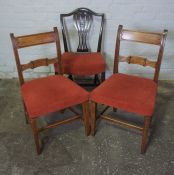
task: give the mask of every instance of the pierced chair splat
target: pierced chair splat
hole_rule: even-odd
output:
[[[101,47],[102,49],[102,40],[104,24],[104,14],[102,13],[96,13],[89,9],[85,8],[79,8],[68,14],[62,14],[60,15],[60,19],[62,27],[62,32],[64,48],[65,52],[61,55],[62,61],[62,65],[63,73],[69,75],[69,78],[73,80],[73,76],[89,76],[94,75],[94,85],[96,85],[101,82],[105,80],[105,69],[106,67],[104,58],[102,54]],[[91,40],[90,33],[90,32],[94,26],[99,24],[100,25],[96,35],[98,35],[97,47],[96,51],[92,52],[90,46],[89,41]],[[74,41],[76,37],[73,34],[73,39],[69,36],[72,31],[72,27],[76,29],[76,31],[78,39],[78,45],[76,51],[72,51],[71,43],[72,39]],[[67,27],[68,20],[70,17],[73,22],[73,26],[71,26],[71,28]],[[58,71],[58,66],[59,65],[55,64],[55,73],[59,72]],[[101,21],[96,24],[94,19],[95,17],[100,18],[97,20]],[[99,77],[100,74],[100,79]]]

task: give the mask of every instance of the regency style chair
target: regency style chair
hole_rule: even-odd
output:
[[[89,135],[88,112],[88,106],[87,102],[88,98],[88,92],[87,92],[72,81],[62,75],[61,74],[61,57],[60,44],[58,32],[57,28],[55,26],[54,31],[29,35],[15,37],[13,33],[10,34],[13,46],[14,54],[16,62],[19,78],[20,84],[20,88],[26,116],[26,119],[31,125],[36,146],[37,152],[39,155],[41,152],[41,144],[39,140],[39,136],[40,132],[44,131],[57,126],[71,122],[77,119],[81,119],[82,117],[80,114],[76,113],[72,107],[73,106],[78,104],[82,104],[84,118],[85,128],[86,135]],[[48,44],[49,43],[55,43],[57,52],[55,58],[40,58],[25,64],[21,64],[19,50],[22,48],[44,44]],[[33,69],[40,66],[47,66],[50,64],[58,63],[59,63],[59,74],[42,78],[39,78],[28,81],[24,81],[23,72],[28,69]],[[59,121],[46,126],[41,128],[37,128],[37,119],[49,113],[66,109],[67,107],[77,115],[70,118]]]
[[[70,79],[74,79],[72,75],[85,76],[95,75],[94,82],[95,86],[99,81],[99,83],[105,80],[105,62],[101,52],[102,43],[102,39],[104,23],[104,13],[96,13],[89,9],[85,8],[79,8],[68,14],[61,14],[60,19],[62,27],[62,31],[65,54],[64,52],[61,57],[62,61],[62,69],[64,74],[68,74]],[[92,39],[91,46],[95,41],[92,40],[94,38],[97,40],[96,36],[91,36],[92,34],[98,32],[98,41],[96,49],[93,52],[89,45]],[[58,67],[56,62],[55,67],[55,72],[58,73]],[[73,50],[72,46],[73,45],[77,45],[78,42],[78,47]],[[101,78],[97,75],[100,74]],[[72,39],[74,42],[72,44]],[[98,31],[97,29],[98,26]],[[72,38],[71,36],[72,33]]]
[[[100,118],[110,121],[114,123],[141,131],[142,133],[141,154],[145,153],[146,149],[147,142],[148,136],[148,131],[151,121],[154,108],[157,91],[160,68],[165,42],[167,34],[167,30],[164,30],[163,33],[154,33],[135,31],[123,29],[123,25],[119,25],[118,30],[116,41],[115,55],[114,66],[114,70],[113,75],[109,77],[106,81],[93,90],[90,96],[91,104],[91,131],[93,136],[95,134],[96,116],[96,105],[97,103],[106,105],[107,106],[99,115]],[[120,45],[123,40],[136,42],[155,45],[159,46],[159,49],[157,61],[153,61],[143,57],[137,56],[120,56]],[[142,66],[149,66],[155,69],[154,78],[153,80],[136,76],[119,73],[118,69],[119,61],[124,61],[130,64],[138,64]],[[138,126],[128,123],[124,121],[113,118],[110,116],[104,115],[104,111],[109,107],[125,110],[129,112],[135,113],[141,116],[144,116],[144,122],[143,127]]]

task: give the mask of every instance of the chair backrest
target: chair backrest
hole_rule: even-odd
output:
[[[90,50],[89,46],[88,45],[88,38],[92,23],[93,23],[93,19],[95,16],[101,18],[101,23],[99,33],[98,44],[97,48],[97,52],[100,52],[101,50],[102,39],[104,23],[104,14],[102,13],[96,13],[93,11],[89,9],[85,8],[78,8],[70,13],[64,14],[60,14],[60,20],[61,22],[63,39],[65,52],[71,51],[70,48],[68,41],[68,33],[65,20],[68,17],[72,16],[73,18],[74,26],[78,32],[79,42],[77,50],[77,52],[89,52]]]
[[[49,64],[53,64],[57,62],[58,62],[59,68],[59,72],[61,75],[61,55],[60,42],[59,37],[58,30],[55,26],[54,29],[54,30],[49,32],[33,34],[31,35],[20,36],[16,37],[12,32],[10,35],[12,41],[13,49],[17,67],[20,84],[21,86],[24,82],[24,80],[23,71],[24,71],[28,69],[33,69],[37,67],[44,66],[48,66]],[[22,48],[44,44],[48,44],[49,43],[55,43],[56,45],[56,51],[57,53],[56,58],[44,58],[36,59],[30,62],[25,64],[21,64],[20,62],[20,58],[18,50]]]
[[[120,61],[122,62],[126,62],[130,64],[138,64],[144,66],[149,66],[155,69],[154,77],[154,81],[157,82],[158,82],[159,73],[164,50],[165,42],[167,34],[168,31],[166,30],[163,31],[163,33],[154,33],[138,31],[135,31],[123,29],[123,25],[119,25],[117,33],[116,42],[115,52],[114,65],[114,73],[118,73],[118,66]],[[146,58],[138,56],[120,56],[119,51],[120,53],[120,42],[124,40],[142,43],[155,45],[159,46],[159,50],[157,59],[156,61],[152,61]]]

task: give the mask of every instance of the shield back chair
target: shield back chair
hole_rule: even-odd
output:
[[[87,92],[72,81],[61,74],[61,60],[60,53],[61,55],[60,46],[58,31],[56,27],[54,27],[54,30],[49,32],[35,34],[15,37],[13,33],[10,34],[12,42],[15,59],[19,77],[21,94],[23,102],[26,119],[31,125],[32,130],[35,142],[37,153],[40,154],[42,147],[39,137],[40,132],[47,130],[51,128],[71,122],[77,119],[82,119],[82,115],[76,112],[73,108],[74,105],[82,104],[83,113],[84,117],[85,129],[86,135],[89,135],[88,112],[88,103],[87,105],[88,97],[88,92]],[[56,58],[44,58],[36,59],[30,62],[25,64],[21,64],[21,56],[19,52],[20,49],[33,46],[45,44],[49,44],[50,43],[55,44],[56,48]],[[42,66],[46,66],[59,62],[59,74],[45,77],[41,78],[37,78],[29,81],[24,81],[23,72],[28,69],[33,69]],[[49,113],[66,109],[66,108],[71,110],[76,114],[75,116],[65,119],[57,121],[46,126],[38,128],[37,125],[37,119],[48,114]]]
[[[89,9],[85,8],[79,8],[68,14],[62,14],[61,13],[60,18],[62,29],[62,33],[64,46],[64,50],[65,52],[61,55],[62,59],[62,67],[63,73],[68,74],[69,78],[73,80],[73,75],[82,76],[89,76],[94,75],[94,85],[96,85],[99,81],[99,83],[105,80],[105,62],[104,57],[103,57],[101,52],[104,23],[104,14],[102,13],[96,13],[93,11]],[[91,42],[90,32],[95,33],[92,29],[96,28],[97,24],[99,24],[99,30],[97,31],[98,35],[98,41],[96,51],[91,51],[91,49],[89,45],[89,39]],[[72,40],[77,42],[75,44],[78,42],[78,46],[77,50],[73,50],[71,44],[72,46]],[[73,25],[70,27],[68,27],[68,23],[70,23],[70,20],[73,21]],[[56,63],[55,65],[55,73],[59,72],[58,71],[58,67]],[[75,29],[74,33],[75,33],[72,38],[70,37],[70,33],[71,35],[73,29]],[[98,19],[98,21],[95,20],[96,16]],[[99,75],[101,75],[100,77],[99,79]]]
[[[123,29],[123,25],[119,25],[118,30],[116,41],[113,76],[112,75],[104,82],[91,92],[90,98],[91,104],[91,132],[94,137],[95,133],[96,119],[99,117],[108,121],[110,121],[116,124],[141,131],[142,133],[141,154],[145,153],[147,145],[148,137],[148,132],[151,121],[154,108],[157,91],[158,79],[160,70],[161,60],[162,60],[164,47],[167,34],[167,30],[164,30],[163,33],[156,33],[142,32]],[[159,48],[158,57],[156,61],[153,61],[143,57],[137,56],[120,56],[120,45],[124,40],[147,44],[157,45]],[[143,66],[149,66],[155,69],[153,81],[152,79],[119,73],[118,66],[120,61],[126,62],[130,64],[137,64]],[[103,113],[108,109],[108,107],[125,110],[125,111],[130,112],[143,116],[143,126],[138,126],[127,121],[114,118]],[[100,116],[96,117],[96,110],[97,104],[103,104],[107,106],[99,115]]]

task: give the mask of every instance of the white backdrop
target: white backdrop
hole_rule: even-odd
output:
[[[168,29],[169,31],[166,44],[164,57],[161,69],[160,79],[174,79],[174,20],[174,0],[29,0],[7,0],[9,1],[0,0],[0,78],[8,78],[17,77],[16,69],[9,33],[13,32],[16,35],[30,34],[40,32],[45,32],[51,30],[55,25],[60,29],[60,22],[59,17],[60,13],[68,13],[79,7],[86,7],[97,12],[105,13],[105,34],[103,39],[104,47],[103,51],[106,58],[106,62],[108,66],[107,75],[112,73],[115,44],[116,31],[119,24],[122,24],[125,28],[132,29],[160,32],[164,29]],[[141,75],[149,77],[152,73],[151,68],[146,68],[142,71],[141,67],[127,65],[123,63],[121,66],[121,71],[128,73]],[[140,55],[146,54],[150,57],[154,58],[155,55],[152,51],[152,47],[139,46],[132,47],[135,45],[124,45],[122,52],[133,52],[140,51]],[[28,76],[42,76],[53,71],[53,67],[37,69],[33,73],[30,71],[25,74]],[[32,51],[32,55],[35,56],[45,54],[51,57],[54,49],[45,46],[37,52],[35,47]],[[28,49],[21,53],[25,61],[31,58]],[[127,48],[131,48],[128,51]],[[63,51],[63,44],[62,49]]]

